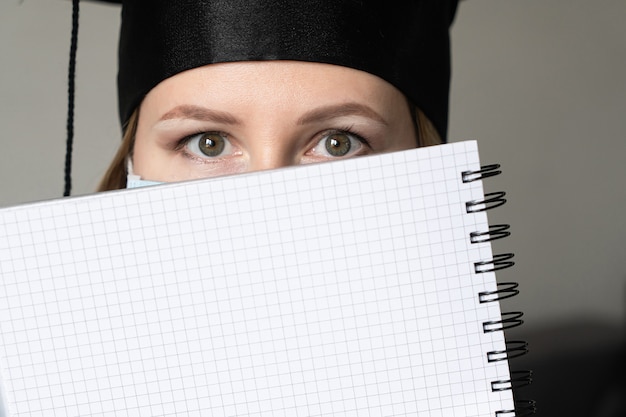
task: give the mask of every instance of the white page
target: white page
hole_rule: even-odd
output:
[[[503,332],[484,333],[481,323],[501,317],[498,302],[478,303],[478,292],[496,288],[495,273],[475,274],[473,262],[492,258],[490,243],[470,244],[469,232],[488,230],[485,212],[466,214],[465,202],[483,198],[482,182],[461,183],[461,171],[480,169],[477,145],[471,141],[323,164],[62,199],[0,210],[0,362],[10,416],[134,416],[138,415],[285,416],[494,416],[496,411],[513,409],[511,391],[491,392],[491,381],[509,379],[507,361],[487,363],[486,352],[505,349]]]

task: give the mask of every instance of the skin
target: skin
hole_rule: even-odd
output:
[[[407,102],[401,92],[385,81],[371,74],[353,69],[326,64],[289,61],[264,61],[214,64],[180,73],[162,82],[147,94],[140,109],[133,156],[134,172],[144,179],[167,182],[209,177],[311,163],[412,148],[416,147],[416,133]],[[326,144],[337,145],[328,152]]]

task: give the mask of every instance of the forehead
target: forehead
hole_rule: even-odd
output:
[[[148,93],[142,106],[173,106],[181,104],[189,104],[188,101],[240,105],[247,103],[262,103],[268,106],[311,106],[328,101],[364,101],[374,105],[378,103],[382,106],[390,105],[397,101],[405,102],[404,95],[396,88],[386,81],[369,73],[346,67],[328,64],[293,61],[251,61],[213,64],[185,71],[167,79],[159,84]]]

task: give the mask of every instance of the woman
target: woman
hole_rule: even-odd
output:
[[[147,181],[166,182],[208,177],[385,152],[439,143],[446,140],[449,75],[449,26],[456,10],[456,1],[435,0],[389,3],[373,1],[326,1],[304,2],[270,1],[204,1],[174,2],[163,0],[130,0],[123,3],[118,78],[120,117],[125,132],[122,144],[99,188],[105,190],[127,187],[127,175],[136,175]]]

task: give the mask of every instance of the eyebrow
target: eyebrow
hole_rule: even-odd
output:
[[[319,107],[308,111],[297,120],[297,124],[301,125],[318,122],[322,122],[334,118],[354,115],[367,117],[380,123],[387,125],[387,121],[378,113],[368,106],[357,102],[343,103]],[[162,121],[180,118],[216,122],[233,125],[238,125],[243,124],[237,117],[230,113],[211,109],[194,105],[180,105],[166,112],[159,120]]]
[[[338,117],[355,115],[369,118],[385,125],[389,123],[378,113],[368,106],[357,102],[349,102],[339,104],[324,106],[316,108],[307,112],[296,121],[299,125],[323,121]]]
[[[160,121],[175,119],[179,118],[203,121],[209,121],[232,125],[237,125],[242,123],[239,119],[232,114],[227,112],[215,110],[195,105],[180,105],[170,110],[161,117]]]

